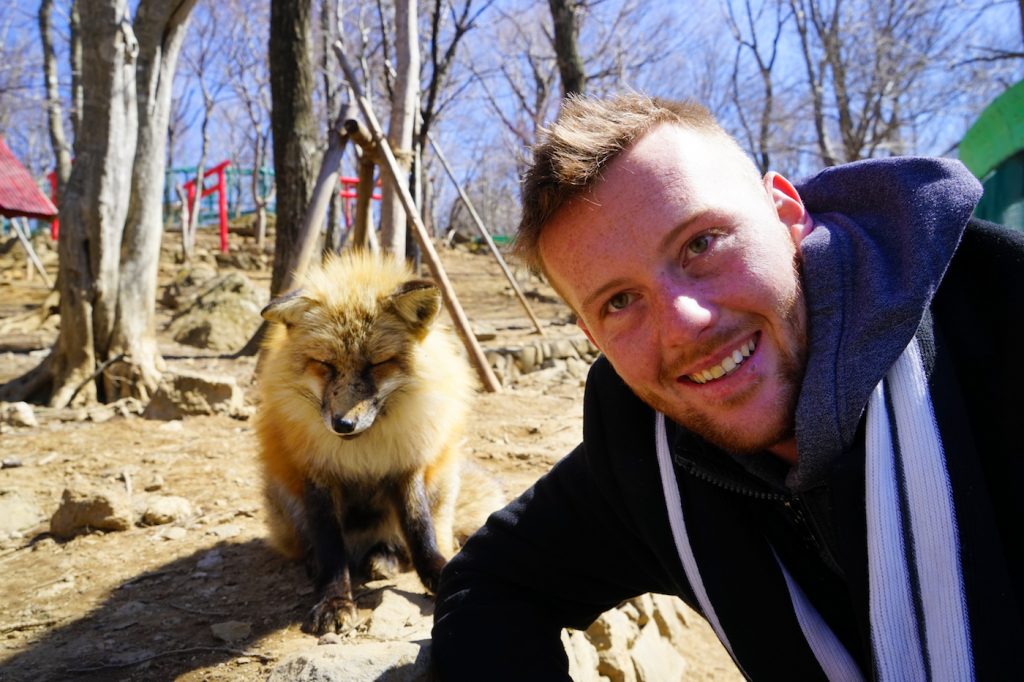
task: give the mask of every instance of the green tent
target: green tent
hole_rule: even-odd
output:
[[[1024,230],[1024,79],[1003,93],[986,108],[965,135],[959,146],[959,158],[984,185],[984,194],[975,211],[977,217]]]

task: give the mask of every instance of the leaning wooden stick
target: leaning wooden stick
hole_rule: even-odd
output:
[[[476,369],[485,388],[490,392],[500,392],[501,387],[473,334],[468,320],[458,300],[413,200],[399,172],[396,160],[369,103],[364,96],[358,80],[345,55],[340,42],[335,42],[333,47],[353,91],[357,103],[376,142],[383,170],[394,185],[413,228],[414,234],[435,280],[440,288],[458,334],[468,352],[470,361]]]
[[[446,172],[453,183],[461,199],[472,217],[479,232],[484,239],[517,296],[525,311],[532,322],[536,330],[541,336],[545,336],[544,330],[532,311],[518,282],[511,272],[479,215],[454,174],[439,146],[428,132],[427,138]]]
[[[46,287],[52,288],[52,283],[46,271],[31,244],[29,237],[30,232],[27,220],[21,217],[22,225],[18,223],[19,218],[12,218],[10,222],[31,263],[40,274]]]

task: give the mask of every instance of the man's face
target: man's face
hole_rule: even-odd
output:
[[[540,239],[540,253],[550,279],[578,314],[580,325],[639,398],[720,447],[737,453],[771,449],[796,457],[793,436],[795,406],[806,357],[806,311],[797,268],[797,244],[810,227],[797,193],[781,175],[769,174],[762,183],[739,151],[716,136],[673,125],[659,125],[609,164],[596,188],[564,205],[546,225]]]

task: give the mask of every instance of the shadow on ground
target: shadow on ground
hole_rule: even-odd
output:
[[[239,544],[222,543],[168,563],[117,586],[100,606],[84,617],[49,630],[24,650],[6,661],[0,669],[0,680],[132,680],[175,679],[191,671],[246,656],[253,665],[253,679],[262,676],[257,670],[266,652],[254,643],[266,635],[299,623],[312,601],[309,583],[301,566],[282,559],[258,539]],[[251,633],[243,639],[229,643],[214,638],[211,625],[237,620],[251,625]]]

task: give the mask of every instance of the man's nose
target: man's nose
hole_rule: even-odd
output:
[[[703,331],[711,327],[715,317],[715,309],[706,298],[692,292],[671,290],[666,291],[659,306],[659,331],[663,344],[673,346],[689,344],[695,342]]]

